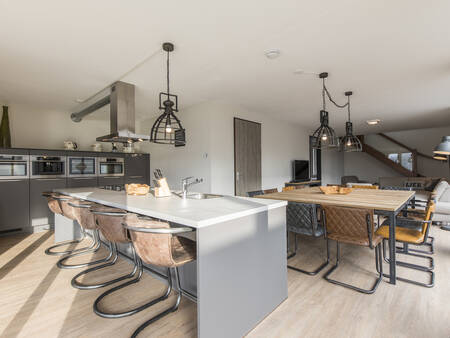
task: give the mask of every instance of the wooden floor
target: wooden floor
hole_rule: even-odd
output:
[[[288,269],[289,298],[247,335],[251,337],[450,337],[450,233],[435,227],[431,232],[436,238],[436,287],[429,289],[400,282],[395,286],[383,282],[374,295],[364,295],[326,282],[321,276],[311,277]],[[55,265],[58,257],[45,255],[44,250],[53,243],[53,233],[46,232],[30,235],[19,235],[0,238],[0,337],[128,337],[139,324],[174,301],[174,296],[157,306],[130,317],[119,319],[103,319],[92,313],[92,302],[103,290],[81,291],[70,287],[70,280],[78,270],[60,270]],[[375,277],[374,252],[367,248],[344,246],[342,252],[342,265],[332,277],[364,287],[369,287]],[[196,305],[184,298],[178,311],[149,326],[140,336],[145,337],[196,337]],[[135,306],[163,292],[165,285],[146,274],[142,281],[105,301],[105,308],[118,311]],[[289,262],[297,266],[310,267],[319,264],[325,242],[321,239],[300,238],[300,253]],[[128,272],[131,267],[129,263],[120,258],[116,266],[85,279],[85,283],[109,278]],[[424,280],[420,272],[410,272],[400,268],[399,275]],[[81,257],[77,260],[97,259],[107,252],[103,249],[95,255]]]

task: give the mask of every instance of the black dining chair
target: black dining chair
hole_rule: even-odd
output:
[[[295,245],[294,252],[288,255],[288,260],[296,255],[298,248],[298,241],[297,234],[314,237],[324,236],[324,227],[318,219],[318,208],[316,204],[310,204],[293,202],[289,202],[286,209],[286,221],[288,233],[287,239],[288,243],[288,253],[289,251],[290,241],[289,236],[290,232],[294,233],[294,241]],[[326,247],[327,257],[325,262],[312,271],[309,271],[288,265],[288,268],[312,276],[316,275],[329,264],[329,250],[328,243],[326,240]]]

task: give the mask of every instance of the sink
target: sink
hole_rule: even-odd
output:
[[[187,197],[185,198],[190,199],[199,199],[197,200],[206,199],[210,199],[223,197],[223,195],[214,194],[202,193],[188,193]],[[182,194],[176,193],[177,196],[182,197]]]

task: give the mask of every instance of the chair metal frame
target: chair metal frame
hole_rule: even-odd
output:
[[[433,257],[426,255],[411,253],[412,249],[409,249],[408,245],[412,243],[400,241],[397,238],[397,242],[403,243],[403,248],[396,253],[427,259],[429,260],[429,267],[424,266],[416,264],[404,262],[396,260],[396,264],[404,267],[409,268],[429,274],[430,278],[430,283],[424,283],[402,277],[396,277],[396,279],[405,282],[429,288],[433,287],[435,283],[434,265],[434,261]],[[430,220],[416,221],[417,223],[428,224],[427,229],[426,229],[423,242],[418,245],[427,245],[427,240],[429,231],[432,223],[431,218]],[[385,237],[383,240],[383,258],[386,262],[390,264],[390,259],[386,257],[386,243],[387,239]],[[385,277],[391,277],[387,274],[384,274]]]
[[[107,264],[111,262],[115,263],[117,259],[117,252],[116,248],[112,243],[108,243],[108,249],[109,251],[107,256],[101,259],[84,263],[74,264],[67,264],[65,263],[68,259],[82,255],[87,253],[96,252],[100,249],[101,243],[98,228],[93,231],[93,236],[94,240],[90,247],[82,251],[78,252],[73,252],[65,256],[58,260],[57,264],[58,268],[65,269],[72,269],[90,266],[95,265],[101,263],[105,263]],[[93,205],[89,204],[75,204],[69,202],[68,204],[73,207],[80,208],[89,208]],[[82,230],[84,232],[83,227]]]
[[[134,338],[149,325],[169,314],[176,311],[178,309],[182,295],[188,296],[187,299],[194,296],[182,289],[180,281],[178,267],[170,267],[168,270],[168,287],[164,295],[157,298],[149,303],[148,307],[168,298],[172,290],[172,286],[174,282],[174,274],[177,285],[178,293],[176,300],[169,308],[155,315],[140,325],[133,333],[131,337]],[[123,224],[124,228],[130,231],[157,234],[180,234],[194,231],[194,229],[189,227],[159,228],[148,228],[128,226],[127,224]],[[107,291],[104,295],[109,294],[112,289]],[[102,295],[98,298],[102,297]]]
[[[369,214],[366,217],[367,228],[368,232],[369,246],[370,249],[375,249],[375,261],[376,269],[378,273],[378,277],[375,281],[371,289],[363,289],[350,284],[335,280],[328,277],[338,268],[340,261],[340,242],[336,241],[337,248],[336,259],[336,264],[329,270],[328,270],[324,276],[324,279],[331,283],[348,288],[361,293],[368,294],[373,294],[378,287],[383,277],[383,268],[381,256],[381,242],[374,248],[372,241],[372,233],[374,229],[374,223],[372,218]],[[327,235],[326,224],[326,217],[324,209],[322,209],[322,215],[323,223],[325,227],[325,235],[328,243],[329,240]]]
[[[71,250],[61,251],[53,251],[53,249],[73,244],[78,244],[82,242],[87,237],[86,232],[82,228],[82,237],[78,239],[65,241],[56,244],[49,247],[45,250],[45,254],[58,256],[70,254],[78,252],[82,252],[86,250],[92,250],[95,246],[95,240],[88,246],[81,248]],[[42,195],[45,197],[50,197],[58,201],[66,201],[72,199],[71,197],[62,195],[63,196],[52,196],[51,193],[43,193]]]

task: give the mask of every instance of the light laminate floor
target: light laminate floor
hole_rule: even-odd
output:
[[[450,233],[435,227],[431,232],[436,238],[435,270],[436,274],[436,285],[432,290],[400,282],[395,286],[383,282],[374,295],[363,295],[326,282],[321,276],[311,277],[288,269],[289,298],[247,335],[251,337],[450,337]],[[173,302],[174,296],[163,303],[130,317],[119,319],[103,319],[92,313],[92,302],[104,289],[84,291],[76,290],[70,286],[70,280],[78,270],[60,270],[55,265],[58,257],[45,255],[44,250],[54,242],[51,231],[30,235],[17,235],[0,238],[0,337],[128,337],[140,323]],[[342,253],[342,266],[333,277],[369,288],[375,276],[374,252],[366,248],[344,246]],[[196,337],[196,305],[190,301],[183,298],[179,311],[168,316],[150,326],[142,333],[142,337]],[[109,309],[121,310],[135,306],[163,292],[164,284],[145,274],[142,281],[108,299],[103,305]],[[301,238],[299,255],[290,260],[290,264],[308,268],[318,264],[324,253],[324,243],[322,239]],[[110,268],[85,279],[86,283],[111,278],[130,271],[129,263],[120,258],[114,269]],[[420,272],[399,268],[399,274],[424,280]],[[88,259],[97,259],[107,253],[103,249],[95,255],[80,257],[72,262]]]

